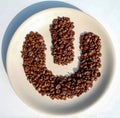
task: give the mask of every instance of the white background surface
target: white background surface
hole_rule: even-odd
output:
[[[120,118],[120,73],[119,75],[120,67],[120,61],[117,60],[120,59],[120,0],[98,0],[100,1],[94,0],[66,0],[66,2],[71,4],[77,7],[88,14],[96,18],[106,29],[110,35],[112,40],[114,44],[116,55],[116,68],[112,83],[111,83],[110,87],[106,93],[97,103],[86,110],[82,112],[69,116],[53,116],[41,113],[39,113],[31,109],[26,105],[17,97],[10,84],[7,77],[2,61],[2,57],[0,54],[0,118],[48,118],[65,117],[73,118],[71,117],[78,118]],[[26,7],[34,3],[39,2],[41,1],[39,0],[4,0],[0,2],[0,50],[2,46],[2,42],[5,31],[7,27],[10,22],[15,16],[17,14]],[[60,0],[63,1],[65,0]],[[108,59],[110,58],[109,56]]]

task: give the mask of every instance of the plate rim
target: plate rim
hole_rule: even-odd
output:
[[[99,23],[101,27],[102,27],[109,38],[112,45],[113,53],[114,57],[113,58],[113,62],[114,64],[112,72],[112,76],[109,81],[109,84],[107,84],[107,88],[105,90],[101,95],[99,99],[98,99],[93,103],[90,105],[88,105],[88,107],[82,110],[81,111],[84,111],[91,107],[95,105],[95,103],[99,102],[102,97],[106,94],[109,87],[110,87],[111,83],[113,80],[115,74],[116,62],[116,55],[113,40],[112,42],[111,37],[104,26],[102,25],[104,24],[100,24],[102,23],[97,20],[97,19],[83,11],[77,9],[64,7],[58,7],[54,8],[48,8],[44,10],[40,11],[37,12],[30,16],[20,24],[16,30],[13,34],[12,38],[11,38],[7,49],[6,60],[6,68],[8,79],[12,88],[14,91],[17,97],[27,106],[33,109],[34,110],[40,112],[38,113],[43,113],[52,114],[48,112],[43,110],[38,110],[38,109],[31,106],[30,104],[26,103],[22,97],[20,97],[13,85],[9,76],[8,67],[8,58],[9,60],[8,56],[9,52],[9,48],[11,47],[12,43],[12,41],[15,35],[19,30],[19,28],[20,30],[22,26],[23,28],[24,24],[25,24],[35,16],[38,16],[36,15],[41,14],[45,12],[49,12],[51,10],[63,10],[65,9],[75,11],[90,18],[91,19],[92,19],[97,23]],[[80,111],[76,111],[78,112],[73,112],[75,113],[79,113]]]

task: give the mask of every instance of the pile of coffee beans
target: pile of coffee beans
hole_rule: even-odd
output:
[[[54,63],[61,65],[66,65],[74,60],[74,48],[73,44],[75,31],[74,33],[73,29],[74,27],[73,22],[70,21],[70,18],[66,17],[58,17],[58,18],[53,20],[53,22],[50,26],[50,29],[52,41],[53,46],[52,48],[52,52]]]
[[[100,61],[101,53],[100,54],[101,46],[101,40],[98,36],[93,33],[89,32],[84,34],[80,36],[80,53],[81,55],[79,60],[80,62],[79,68],[78,68],[77,72],[74,73],[68,76],[55,76],[51,71],[47,69],[46,64],[46,57],[45,53],[46,47],[43,37],[38,33],[30,32],[30,33],[26,35],[25,40],[23,44],[22,55],[23,61],[23,65],[26,76],[30,83],[32,83],[36,90],[42,95],[46,95],[53,99],[59,99],[64,100],[68,98],[71,98],[75,96],[79,96],[83,93],[89,90],[90,86],[91,88],[93,84],[93,81],[97,80],[97,78],[101,76],[101,74],[99,70],[101,66],[101,59]]]

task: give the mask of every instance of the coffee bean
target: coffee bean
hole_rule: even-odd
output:
[[[74,59],[74,50],[73,52],[74,46],[73,47],[74,36],[75,34],[73,30],[74,27],[73,22],[70,21],[70,18],[66,17],[59,17],[55,19],[54,19],[51,25],[50,26],[50,30],[52,41],[53,46],[52,48],[52,52],[51,54],[53,55],[54,63],[61,65],[67,65],[67,64],[72,62]],[[69,51],[70,54],[68,54],[68,49]],[[71,55],[71,56],[68,55],[72,54]]]
[[[81,55],[79,59],[80,63],[78,70],[74,73],[68,76],[55,76],[51,71],[47,69],[45,62],[46,62],[46,57],[45,53],[46,47],[43,37],[38,33],[30,32],[30,33],[26,35],[25,40],[23,44],[23,48],[21,52],[22,54],[23,62],[23,66],[26,76],[28,80],[35,88],[41,95],[46,95],[50,97],[52,99],[58,99],[65,100],[68,98],[72,98],[75,96],[79,96],[83,93],[89,90],[93,85],[93,81],[94,81],[98,80],[96,79],[101,76],[99,69],[101,66],[101,58],[100,60],[101,54],[100,50],[101,48],[101,44],[100,40],[101,40],[98,36],[93,33],[89,32],[84,34],[80,36],[80,43]],[[70,43],[66,44],[66,40],[64,45],[61,41],[56,41],[55,43],[54,41],[55,47],[55,48],[52,54],[57,57],[54,58],[59,59],[59,63],[56,59],[55,62],[60,64],[64,62],[64,65],[66,60],[66,64],[69,63],[69,57],[72,61],[74,55],[72,51],[73,47],[74,46]],[[66,17],[59,17],[58,19],[53,21],[55,25],[56,24],[60,23],[59,27],[61,27],[61,23],[63,22],[67,23],[68,27],[70,24],[73,28],[73,23],[69,24],[70,23],[69,19],[64,18]],[[59,49],[58,43],[59,45],[63,44],[62,46],[64,47],[60,48]],[[55,55],[59,54],[63,53],[63,55],[57,56]],[[64,51],[63,48],[67,48]],[[59,51],[57,53],[57,50],[61,50]],[[52,28],[51,31],[53,30]]]

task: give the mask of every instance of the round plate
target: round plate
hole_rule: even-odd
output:
[[[39,12],[27,19],[17,30],[13,36],[10,43],[7,54],[7,58],[6,62],[7,66],[7,71],[9,78],[11,84],[16,93],[24,103],[25,103],[31,107],[39,111],[43,111],[54,114],[66,114],[73,113],[78,111],[82,111],[83,109],[87,108],[98,100],[105,92],[108,87],[108,86],[111,81],[114,67],[113,68],[114,62],[114,53],[112,43],[110,38],[108,34],[105,30],[102,25],[93,18],[86,14],[78,10],[67,8],[51,8],[53,9],[48,9],[41,12]],[[87,92],[78,97],[74,97],[73,99],[61,100],[53,100],[46,96],[41,96],[34,88],[32,84],[30,84],[25,75],[22,64],[23,64],[23,60],[21,57],[22,46],[25,39],[26,34],[27,34],[31,31],[36,31],[40,33],[44,38],[47,47],[46,56],[46,65],[50,71],[51,70],[55,75],[66,75],[69,73],[73,73],[77,68],[79,62],[78,57],[80,56],[79,53],[79,39],[80,35],[84,32],[92,32],[100,36],[102,44],[102,51],[101,49],[102,55],[102,65],[101,72],[102,76],[95,82],[94,83],[93,87]],[[74,24],[75,38],[74,44],[75,48],[74,53],[75,51],[75,57],[73,62],[72,63],[65,66],[61,66],[53,63],[53,57],[52,57],[50,48],[51,46],[51,36],[49,31],[49,27],[52,22],[52,20],[58,17],[58,16],[63,17],[61,16],[69,17]]]

